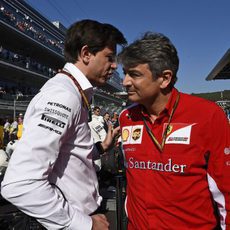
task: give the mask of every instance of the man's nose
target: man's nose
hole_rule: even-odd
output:
[[[123,86],[126,86],[124,87],[131,85],[131,79],[129,75],[127,74],[125,74],[123,81]]]
[[[116,61],[114,61],[111,65],[112,70],[113,69],[117,69],[117,65],[118,66]]]

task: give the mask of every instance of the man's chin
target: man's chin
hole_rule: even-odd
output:
[[[128,100],[133,101],[131,102],[138,103],[140,101],[136,98],[135,97],[134,95],[128,95]]]
[[[99,80],[101,81],[94,82],[94,85],[98,87],[106,85],[106,82],[108,81],[104,80]]]

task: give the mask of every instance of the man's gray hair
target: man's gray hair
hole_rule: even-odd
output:
[[[156,78],[162,74],[164,70],[171,70],[173,74],[171,84],[173,87],[177,79],[177,73],[179,65],[179,59],[177,53],[177,51],[175,47],[169,39],[169,38],[164,35],[160,33],[146,32],[142,37],[123,49],[120,53],[118,57],[118,61],[122,64],[124,68],[134,67],[140,64],[148,64],[154,78]]]

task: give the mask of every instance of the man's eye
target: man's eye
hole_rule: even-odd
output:
[[[116,60],[116,56],[114,55],[109,55],[111,56],[107,56],[109,62],[115,62]]]
[[[129,74],[132,78],[139,77],[141,75],[138,73],[134,72],[130,72]]]

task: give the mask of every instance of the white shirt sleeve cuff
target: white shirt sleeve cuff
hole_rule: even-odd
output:
[[[91,230],[92,228],[92,218],[89,216],[83,214],[77,211],[76,211],[73,217],[70,225],[67,229],[68,230]]]

